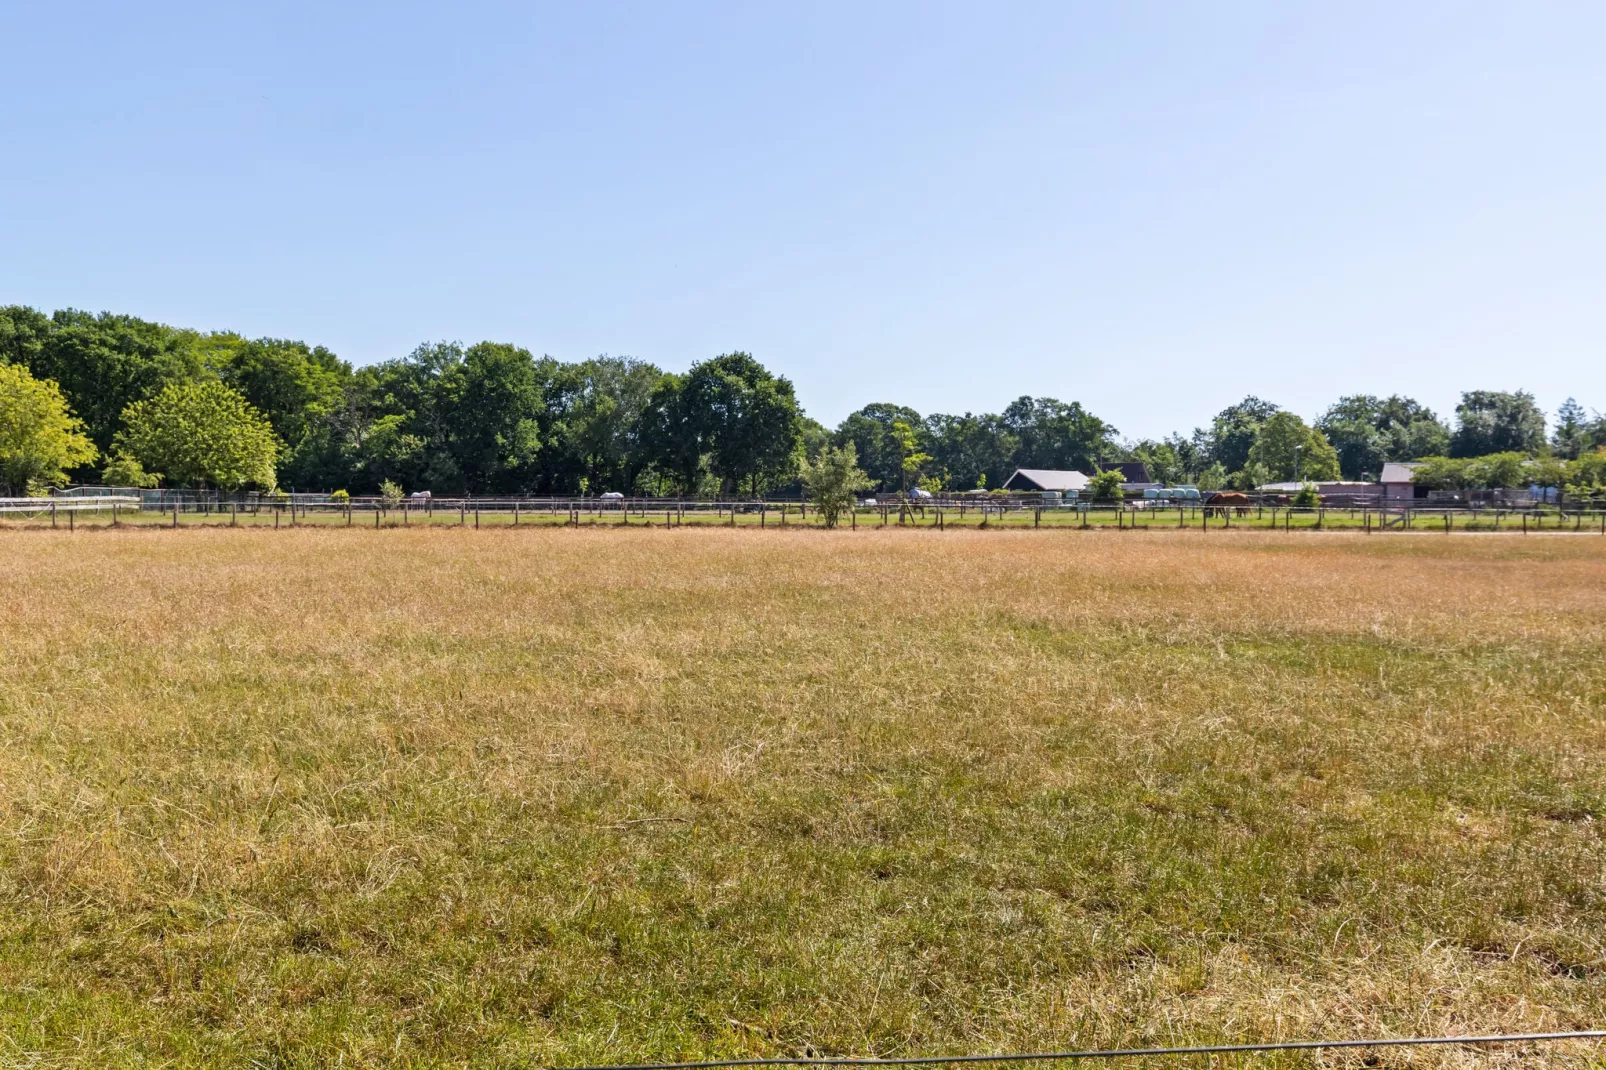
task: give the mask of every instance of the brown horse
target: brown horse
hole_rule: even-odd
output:
[[[1242,492],[1226,491],[1211,494],[1205,501],[1207,515],[1227,516],[1229,508],[1236,516],[1245,517],[1249,516],[1250,498]]]

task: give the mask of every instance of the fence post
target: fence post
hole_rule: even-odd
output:
[[[57,525],[57,507],[55,502],[52,502],[50,508],[51,523],[53,530]]]
[[[178,510],[175,504],[175,508],[173,512],[173,518],[172,527],[176,529],[178,525]]]
[[[68,510],[69,524],[69,532],[75,530],[75,510]]]
[[[519,514],[519,503],[515,501],[513,509],[513,522],[514,526],[518,526],[520,517]]]
[[[112,507],[112,526],[115,527],[119,525],[119,506],[114,503]]]
[[[1039,507],[1034,510],[1034,528],[1040,527],[1041,512],[1041,508]]]
[[[767,506],[761,506],[761,530],[766,526],[767,516]]]
[[[231,527],[237,527],[237,514],[238,516],[237,502],[231,502]]]

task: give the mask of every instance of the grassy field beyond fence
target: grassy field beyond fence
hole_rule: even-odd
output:
[[[1397,539],[1177,532],[1165,539],[953,532],[929,540],[868,527],[850,538],[799,532],[492,528],[471,539],[440,527],[150,530],[0,530],[0,1066],[521,1066],[747,1055],[948,1053],[1217,1041],[1591,1028],[1606,1016],[1606,539]],[[1599,1066],[1600,1048],[1388,1051],[1388,1066]],[[1360,1065],[1366,1052],[1243,1058],[1243,1067]]]

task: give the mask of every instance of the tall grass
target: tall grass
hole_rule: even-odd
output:
[[[1456,540],[1178,534],[1162,539],[878,531],[248,530],[0,533],[0,1065],[498,1066],[799,1052],[883,1054],[1600,1026],[1606,1011],[1606,548],[1582,539]],[[1388,1065],[1580,1065],[1594,1048],[1388,1052]],[[1243,1065],[1313,1065],[1308,1054]]]

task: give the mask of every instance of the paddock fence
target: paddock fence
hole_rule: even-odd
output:
[[[822,527],[825,522],[817,505],[801,500],[715,500],[674,498],[440,497],[385,498],[370,496],[336,498],[326,494],[244,495],[161,491],[145,493],[73,493],[44,498],[0,499],[0,523],[75,528],[83,523],[180,526],[341,527],[481,526]],[[1606,508],[1532,504],[1522,508],[1437,503],[1288,505],[1269,498],[1230,506],[1148,499],[1098,503],[1012,497],[958,497],[859,501],[839,514],[838,527],[1021,530],[1025,529],[1146,531],[1166,529],[1397,532],[1606,533]]]

